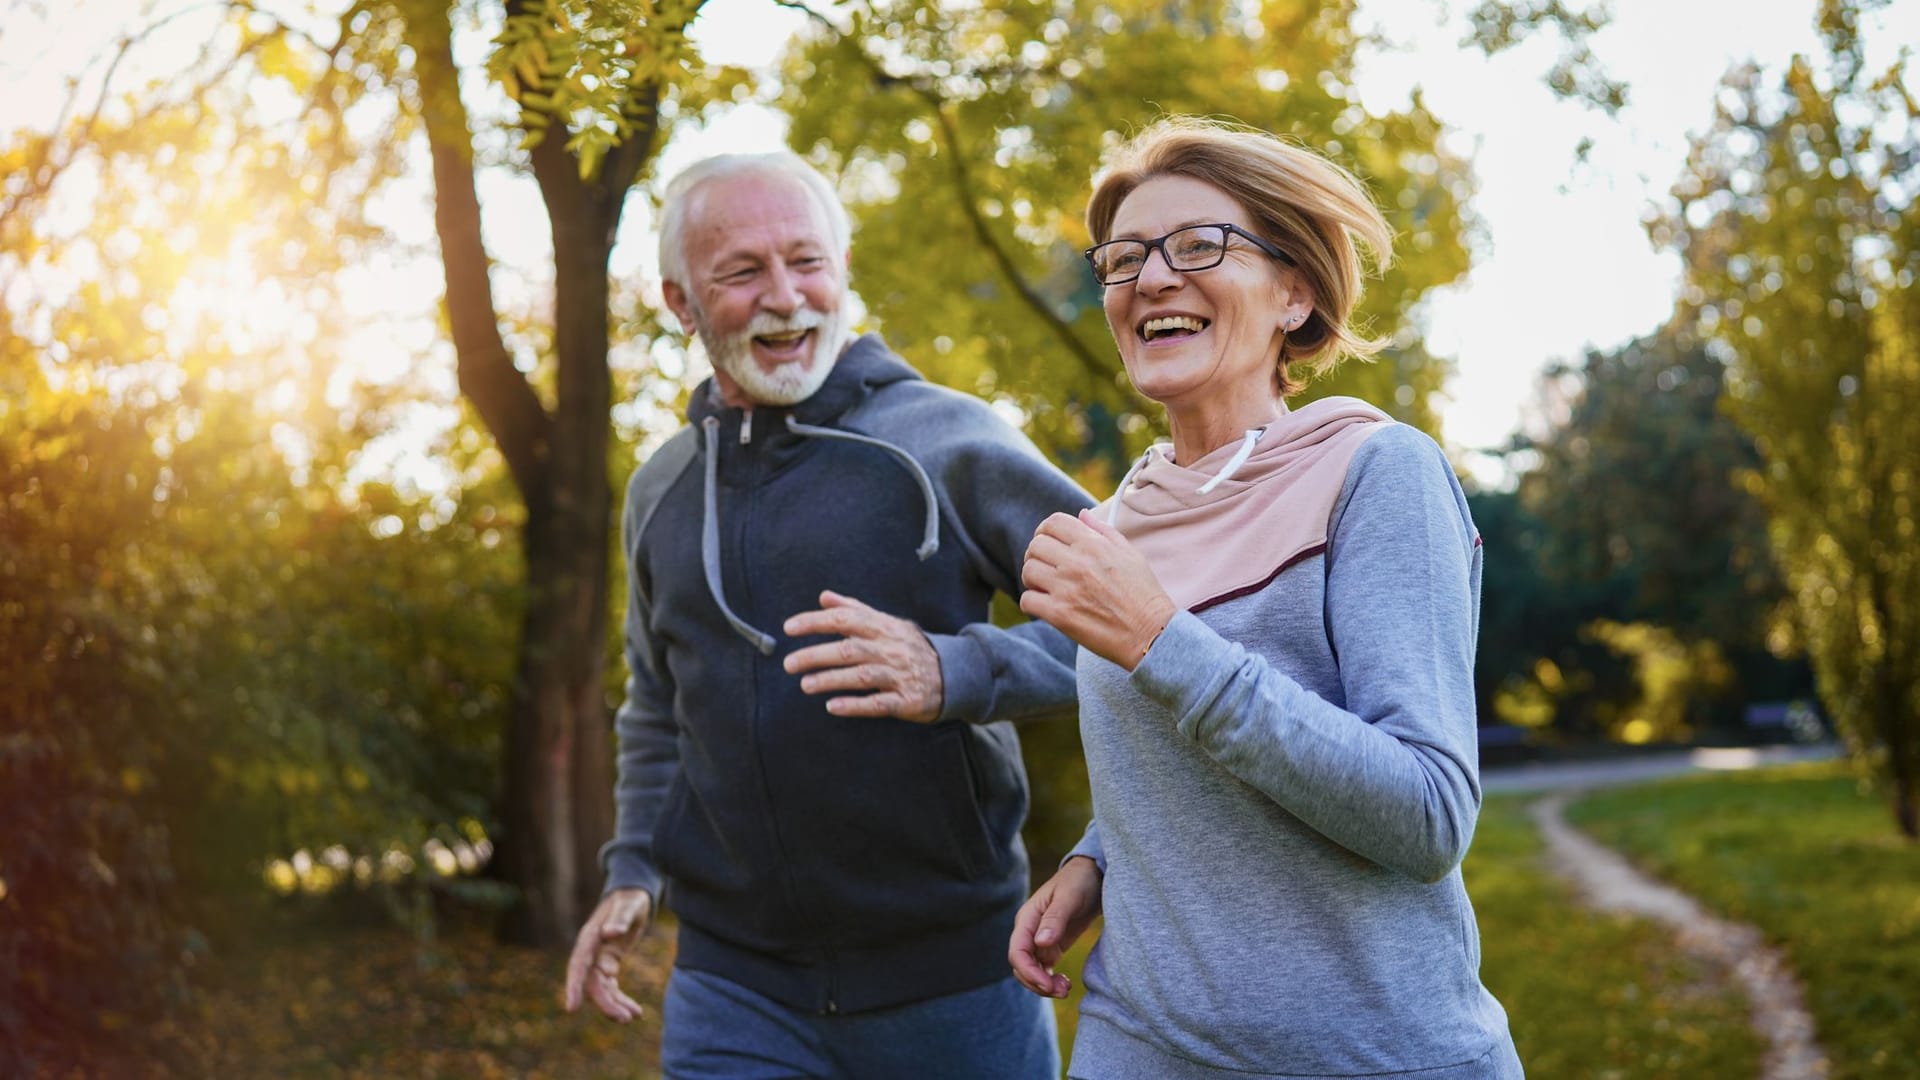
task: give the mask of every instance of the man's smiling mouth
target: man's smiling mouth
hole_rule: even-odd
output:
[[[756,335],[753,340],[767,349],[777,352],[786,352],[803,343],[813,332],[812,327],[779,334]]]

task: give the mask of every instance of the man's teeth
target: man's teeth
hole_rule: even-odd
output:
[[[1141,327],[1141,337],[1151,339],[1160,334],[1184,330],[1197,334],[1206,328],[1207,324],[1204,320],[1186,316],[1172,316],[1147,320]]]
[[[759,335],[758,340],[774,346],[783,347],[796,343],[806,336],[809,330],[803,329],[780,334],[771,334]]]

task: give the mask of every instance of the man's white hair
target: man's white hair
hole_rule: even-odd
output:
[[[685,242],[686,221],[691,197],[710,182],[741,176],[784,176],[796,180],[819,207],[829,225],[835,258],[843,258],[849,247],[851,230],[849,218],[831,182],[811,165],[793,152],[780,151],[754,154],[726,154],[709,157],[683,170],[669,183],[663,196],[659,235],[659,263],[663,280],[673,282],[693,293],[687,272]]]

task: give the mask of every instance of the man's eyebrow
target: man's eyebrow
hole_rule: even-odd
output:
[[[745,249],[726,253],[715,259],[712,265],[714,273],[725,273],[733,270],[759,265],[762,259],[756,254]]]

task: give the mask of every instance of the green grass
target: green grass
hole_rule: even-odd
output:
[[[1482,979],[1506,1008],[1520,1056],[1530,1076],[1560,1078],[1749,1078],[1757,1074],[1761,1045],[1747,1025],[1746,1001],[1735,992],[1716,985],[1709,972],[1677,951],[1667,931],[1647,922],[1588,912],[1542,862],[1543,845],[1527,815],[1525,799],[1493,796],[1485,803],[1464,874],[1477,913],[1483,948]]]
[[[1077,1028],[1078,1011],[1084,995],[1083,972],[1085,961],[1100,933],[1101,925],[1097,920],[1062,957],[1054,970],[1068,976],[1073,982],[1067,999],[1057,999],[1053,1002],[1058,1025],[1063,1073],[1071,1058],[1071,1053]]]
[[[1571,815],[1579,825],[1723,914],[1755,923],[1785,947],[1805,982],[1836,1079],[1911,1075],[1920,1055],[1920,850],[1899,840],[1881,803],[1861,795],[1840,768],[1824,766],[1702,779],[1603,793],[1576,804]],[[630,1028],[560,1012],[556,1005],[562,957],[500,948],[479,927],[449,926],[434,961],[426,966],[399,932],[288,921],[251,948],[217,962],[203,1007],[209,1075],[408,1076],[651,1076],[657,1052],[659,992],[669,960],[668,946],[657,938],[628,975],[649,1016]],[[1522,797],[1489,798],[1464,872],[1483,936],[1483,979],[1506,1008],[1529,1076],[1561,1078],[1745,1078],[1757,1075],[1761,1044],[1748,1028],[1745,1000],[1677,951],[1663,927],[1585,910],[1547,869]],[[1076,981],[1073,998],[1057,1004],[1063,1054],[1070,1054],[1090,932],[1059,966]]]
[[[1836,1080],[1859,1077],[1912,1077],[1920,1064],[1920,846],[1901,839],[1883,802],[1862,792],[1843,764],[1824,764],[1680,780],[1590,796],[1571,807],[1569,820],[1722,915],[1753,923],[1784,949],[1802,981]]]

